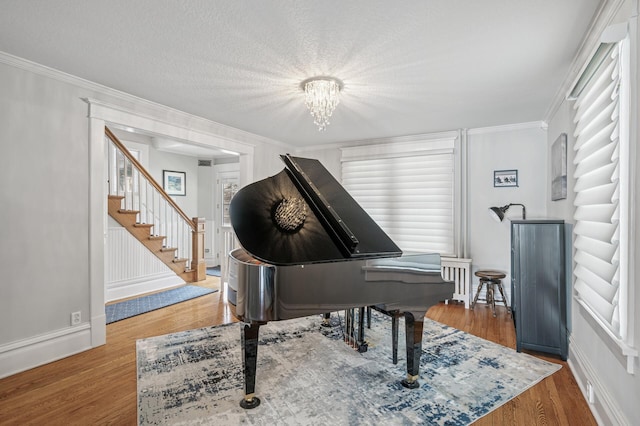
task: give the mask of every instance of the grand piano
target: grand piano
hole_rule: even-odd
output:
[[[231,224],[242,248],[231,251],[229,262],[229,298],[235,316],[244,323],[241,337],[245,387],[245,394],[239,405],[246,409],[255,408],[261,403],[255,392],[259,327],[269,322],[357,308],[373,306],[396,317],[403,315],[405,319],[406,337],[407,376],[401,382],[406,388],[417,388],[422,341],[424,316],[429,307],[453,296],[454,284],[441,278],[439,254],[421,255],[404,255],[398,247],[317,160],[282,155],[286,168],[276,175],[244,187],[232,199],[230,207]]]

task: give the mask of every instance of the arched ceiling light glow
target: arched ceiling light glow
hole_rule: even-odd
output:
[[[343,85],[341,81],[332,77],[312,77],[302,82],[301,86],[305,93],[305,103],[314,119],[314,123],[318,126],[318,131],[323,131],[329,123],[329,119],[339,102],[339,95]]]

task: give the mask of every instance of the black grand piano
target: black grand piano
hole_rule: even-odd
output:
[[[429,307],[453,296],[454,283],[442,280],[439,255],[404,256],[399,248],[318,161],[286,155],[281,157],[287,167],[278,174],[242,188],[231,201],[230,212],[232,226],[242,247],[231,252],[229,264],[229,300],[235,308],[234,315],[245,324],[242,329],[242,348],[245,384],[245,395],[239,404],[244,408],[256,408],[261,402],[255,395],[255,385],[259,326],[268,322],[290,319],[348,309],[373,306],[396,315],[404,315],[406,330],[407,376],[402,381],[403,387],[418,388],[419,367],[424,317]]]

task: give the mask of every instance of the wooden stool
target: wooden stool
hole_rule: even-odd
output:
[[[497,286],[502,298],[501,300],[496,300],[499,302],[503,302],[509,315],[511,315],[511,310],[507,303],[507,301],[502,284],[501,280],[507,276],[503,272],[492,270],[480,270],[475,272],[476,276],[480,277],[480,282],[473,301],[471,304],[470,308],[473,309],[478,300],[478,298],[484,284],[486,284],[486,299],[484,299],[489,306],[490,303],[493,313],[493,317],[496,317],[495,301],[496,302],[494,290],[494,286]]]

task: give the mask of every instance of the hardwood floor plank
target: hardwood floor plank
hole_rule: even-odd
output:
[[[0,425],[137,425],[136,340],[144,338],[236,321],[232,315],[222,290],[214,293],[108,325],[106,345],[0,380]],[[566,363],[547,355],[531,354],[562,365],[562,369],[476,422],[477,425],[597,425]],[[512,320],[504,307],[497,307],[497,317],[493,318],[491,311],[480,304],[473,310],[466,310],[463,304],[435,305],[426,315],[432,319],[510,348],[515,348],[515,333]],[[209,277],[202,285],[211,288],[219,288],[219,278]]]

